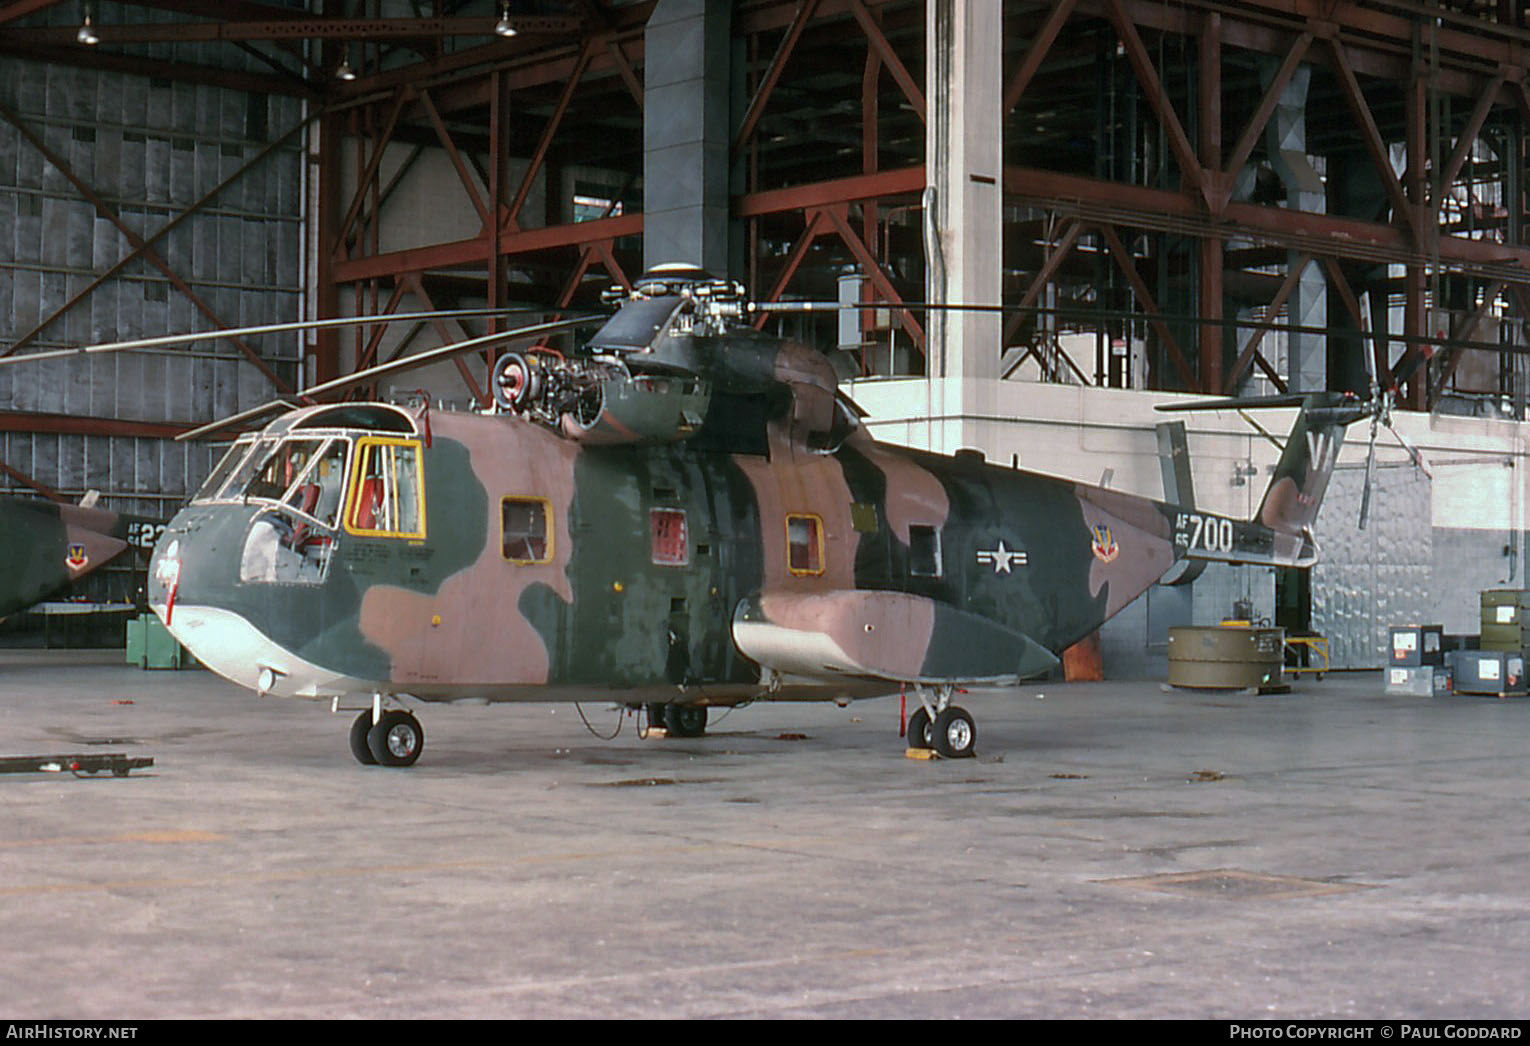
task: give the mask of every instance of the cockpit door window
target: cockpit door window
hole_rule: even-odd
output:
[[[344,516],[344,528],[353,534],[383,537],[425,538],[425,500],[420,441],[367,436],[359,441],[356,450],[356,459]]]

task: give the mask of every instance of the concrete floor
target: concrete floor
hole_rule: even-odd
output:
[[[426,708],[427,752],[412,770],[365,769],[349,757],[344,718],[316,705],[257,699],[200,671],[151,673],[68,654],[0,654],[0,755],[120,751],[157,761],[131,777],[0,774],[0,980],[8,1019],[210,1017],[994,1017],[1445,1018],[1523,1016],[1530,1004],[1530,701],[1383,696],[1377,673],[1309,680],[1284,697],[1164,691],[1155,683],[1055,684],[968,695],[979,729],[977,760],[923,763],[903,758],[896,698],[850,706],[761,705],[728,714],[704,740],[639,740],[630,720],[611,743],[590,736],[571,705]],[[617,715],[599,702],[585,707],[593,726],[608,733]]]

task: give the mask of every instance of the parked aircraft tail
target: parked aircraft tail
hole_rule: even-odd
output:
[[[1319,393],[1221,399],[1160,406],[1158,410],[1243,410],[1256,408],[1296,406],[1300,409],[1254,518],[1244,523],[1195,511],[1181,513],[1176,526],[1176,542],[1184,546],[1187,557],[1231,562],[1304,567],[1316,563],[1317,549],[1310,533],[1338,458],[1347,425],[1374,414],[1370,404],[1346,393]]]

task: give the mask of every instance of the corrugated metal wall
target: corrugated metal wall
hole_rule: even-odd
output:
[[[0,60],[0,102],[98,195],[129,229],[146,240],[191,208],[303,118],[299,100],[112,72]],[[227,326],[297,319],[301,306],[302,137],[295,135],[151,245],[164,263]],[[28,334],[132,250],[129,240],[9,121],[0,121],[0,349]],[[224,416],[272,398],[271,381],[228,343],[201,343],[187,349],[82,358],[0,368],[0,410],[143,421],[194,422]],[[217,449],[147,438],[11,433],[0,438],[0,460],[63,494],[99,488],[112,508],[168,513],[202,481]],[[156,266],[140,256],[40,331],[22,352],[217,326]],[[295,383],[300,352],[298,335],[249,340],[275,373]],[[25,489],[11,480],[0,480],[0,489]],[[228,63],[226,48],[207,64]]]

